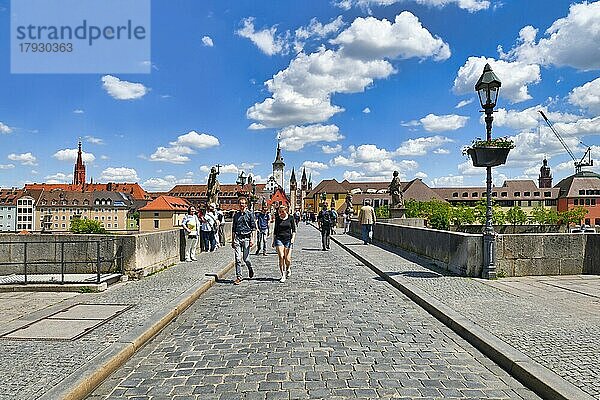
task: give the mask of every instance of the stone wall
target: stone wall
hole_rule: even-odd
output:
[[[475,235],[393,224],[378,222],[374,227],[373,236],[374,240],[388,244],[428,259],[439,267],[460,275],[476,277],[481,275],[482,267],[482,242],[481,235]],[[352,231],[360,237],[360,226],[355,219],[352,223]]]
[[[496,257],[497,275],[502,276],[557,275],[592,274],[600,274],[600,234],[564,233],[547,233],[543,234],[512,234],[498,235],[496,245]],[[463,276],[481,277],[483,257],[483,242],[481,234],[470,234],[396,225],[388,223],[377,223],[374,228],[373,237],[376,241],[382,242],[425,258],[442,268]],[[354,220],[352,226],[353,233],[360,237],[360,225]]]
[[[122,264],[124,272],[132,278],[141,278],[182,260],[184,241],[180,228],[166,231],[121,235],[34,234],[30,235],[8,234],[0,234],[0,263],[19,263],[15,265],[0,265],[0,275],[23,274],[23,264],[26,242],[28,267],[28,274],[55,274],[61,272],[61,253],[65,264],[65,273],[96,273],[97,246],[96,241],[100,241],[100,256],[104,259],[110,259],[122,254]],[[101,263],[101,273],[120,270],[121,265],[110,266],[109,263]],[[226,240],[231,241],[231,222],[224,225]],[[77,264],[70,264],[76,260]]]

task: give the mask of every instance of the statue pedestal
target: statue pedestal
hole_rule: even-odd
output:
[[[405,218],[405,216],[406,208],[402,207],[397,207],[395,208],[390,208],[390,217],[391,219],[400,218]]]

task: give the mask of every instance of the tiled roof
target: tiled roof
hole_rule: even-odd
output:
[[[168,192],[168,195],[182,197],[206,197],[207,185],[205,184],[184,184],[180,185],[177,185]],[[220,184],[220,189],[221,193],[220,196],[237,196],[237,191],[240,190],[240,186],[236,184]],[[256,184],[256,191],[259,192],[264,191],[266,184]],[[250,192],[252,189],[251,185],[246,184],[242,190]]]
[[[5,206],[12,206],[16,205],[17,200],[21,195],[23,191],[24,190],[18,189],[0,189],[0,205]]]
[[[81,207],[85,206],[89,207],[94,206],[96,200],[110,200],[111,205],[103,204],[104,206],[121,207],[131,208],[132,204],[132,200],[125,193],[109,191],[97,191],[89,192],[73,191],[57,189],[48,191],[44,191],[39,198],[37,205],[45,207],[59,207],[64,206],[74,207],[72,206]]]
[[[559,192],[559,197],[581,197],[598,196],[600,193],[600,175],[587,171],[582,171],[582,172],[572,175],[560,181],[555,187]],[[582,193],[579,191],[585,191]]]
[[[138,210],[140,211],[186,211],[190,205],[187,200],[177,197],[162,195],[147,204],[143,207]]]
[[[108,183],[86,183],[81,185],[69,184],[48,184],[44,183],[38,184],[37,183],[24,185],[26,189],[32,189],[50,191],[57,189],[65,191],[93,192],[98,191],[107,191],[122,192],[130,195],[137,200],[150,199],[149,195],[144,190],[138,183],[114,183],[110,182]]]

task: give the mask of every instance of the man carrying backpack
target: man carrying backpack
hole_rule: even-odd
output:
[[[331,213],[328,209],[327,203],[323,203],[322,208],[317,217],[318,226],[321,232],[322,240],[322,250],[324,251],[330,249],[330,237],[333,221],[333,217]]]

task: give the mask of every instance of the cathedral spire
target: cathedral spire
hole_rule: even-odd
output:
[[[78,150],[76,163],[74,168],[73,185],[81,185],[85,184],[86,174],[85,169],[85,165],[82,159],[82,143],[79,139],[78,146]]]

